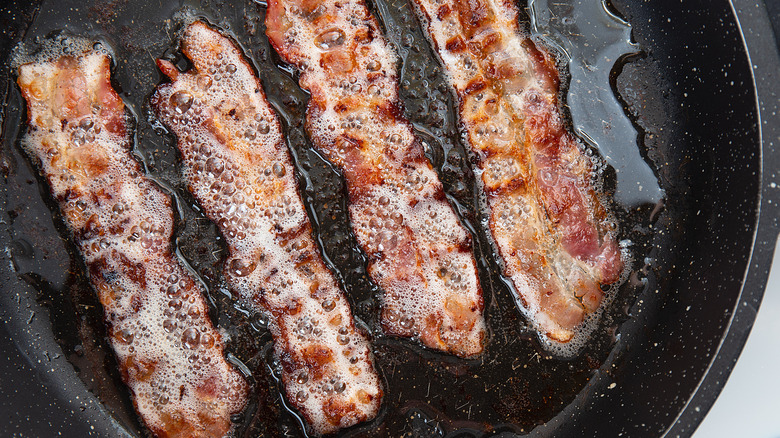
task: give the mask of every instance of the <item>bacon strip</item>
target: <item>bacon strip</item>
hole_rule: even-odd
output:
[[[624,266],[616,241],[617,229],[593,186],[593,161],[563,125],[558,108],[558,75],[551,55],[537,49],[519,30],[516,6],[511,2],[495,0],[414,0],[460,102],[460,119],[477,162],[477,171],[485,194],[492,238],[503,260],[505,275],[511,279],[522,303],[540,331],[554,341],[567,342],[572,339],[585,317],[599,308],[603,294],[600,286],[617,281]]]
[[[79,57],[65,56],[49,61],[28,63],[20,67],[18,81],[28,105],[29,130],[23,142],[24,151],[39,165],[85,260],[91,281],[103,306],[111,344],[119,362],[123,379],[131,391],[136,409],[149,429],[158,437],[223,437],[232,431],[231,415],[241,412],[246,402],[247,387],[243,379],[224,359],[222,338],[210,321],[200,285],[173,255],[170,246],[173,218],[170,198],[145,176],[131,153],[131,140],[124,104],[110,85],[108,55],[92,52]]]
[[[403,118],[397,91],[396,55],[382,36],[376,20],[369,12],[363,0],[270,0],[266,17],[267,33],[272,44],[282,57],[300,70],[300,85],[311,93],[307,114],[307,129],[315,145],[345,176],[349,194],[352,226],[359,243],[369,258],[368,273],[383,290],[381,322],[386,333],[420,339],[426,346],[466,357],[482,353],[486,337],[482,295],[472,251],[471,237],[461,225],[446,199],[440,182],[407,120]]]
[[[235,44],[202,22],[195,22],[186,29],[182,41],[182,52],[194,63],[191,70],[182,74],[168,61],[158,60],[159,67],[174,82],[159,86],[151,100],[158,117],[176,134],[185,165],[185,176],[193,193],[210,219],[218,224],[230,251],[225,270],[227,282],[245,304],[270,316],[269,328],[274,338],[275,355],[282,368],[282,377],[288,400],[303,416],[315,434],[329,433],[375,417],[383,394],[367,338],[355,325],[347,300],[319,254],[294,174],[292,159],[284,141],[280,124],[265,97],[259,81]]]

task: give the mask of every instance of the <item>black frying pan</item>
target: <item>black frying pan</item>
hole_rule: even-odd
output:
[[[645,51],[615,69],[612,81],[643,137],[642,154],[654,168],[667,196],[663,208],[646,205],[621,211],[624,237],[633,241],[633,269],[588,345],[574,360],[549,357],[519,317],[484,245],[477,248],[491,328],[491,345],[484,359],[463,362],[376,334],[376,356],[389,391],[379,420],[344,432],[345,436],[506,436],[529,433],[535,436],[689,436],[717,397],[750,330],[763,293],[777,231],[780,157],[775,149],[780,130],[778,107],[780,62],[766,10],[747,1],[650,2],[614,0],[614,6],[633,26],[635,39]],[[151,172],[178,200],[178,249],[208,284],[215,317],[232,337],[228,347],[235,361],[247,364],[256,390],[253,405],[239,421],[241,436],[296,436],[302,433],[297,418],[279,398],[273,365],[266,367],[268,336],[259,318],[233,306],[219,282],[220,244],[215,228],[199,216],[178,177],[177,158],[169,136],[148,115],[144,100],[161,79],[152,62],[161,55],[185,65],[175,49],[176,15],[185,6],[229,32],[252,58],[272,102],[284,120],[311,215],[329,259],[349,291],[355,312],[371,328],[375,328],[375,290],[364,274],[363,259],[348,232],[341,179],[309,146],[300,125],[306,98],[269,48],[263,33],[263,6],[252,2],[205,1],[201,3],[121,0],[94,2],[61,1],[13,2],[0,7],[0,58],[6,59],[13,43],[21,39],[32,41],[58,29],[102,40],[116,50],[114,79],[137,120],[137,153]],[[0,434],[30,436],[131,436],[145,433],[119,380],[101,322],[101,312],[44,187],[16,144],[23,130],[24,104],[7,69],[2,78],[3,197],[0,311],[3,319],[0,356]],[[374,8],[391,11],[384,30],[405,56],[401,93],[410,119],[423,129],[438,128],[443,140],[431,139],[431,158],[468,224],[475,223],[470,189],[474,182],[458,152],[451,98],[433,112],[425,102],[441,98],[441,77],[432,73],[436,65],[404,0],[375,0]]]

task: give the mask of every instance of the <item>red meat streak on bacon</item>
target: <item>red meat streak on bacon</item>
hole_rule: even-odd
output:
[[[383,393],[366,334],[356,327],[346,298],[320,256],[295,178],[292,159],[284,141],[279,121],[265,97],[260,82],[237,47],[228,39],[201,22],[195,22],[187,28],[182,39],[182,51],[192,61],[193,69],[181,73],[169,62],[159,59],[158,66],[173,82],[159,86],[150,101],[157,115],[177,136],[189,187],[209,218],[219,226],[230,252],[225,267],[225,277],[229,286],[246,306],[266,315],[273,338],[275,357],[281,367],[281,377],[289,403],[303,415],[314,434],[330,433],[376,417]]]
[[[407,120],[403,118],[398,92],[396,56],[383,37],[376,20],[361,0],[321,1],[270,0],[266,17],[267,33],[272,44],[282,58],[300,70],[300,86],[311,93],[307,114],[307,130],[316,148],[343,172],[348,187],[350,220],[358,242],[369,258],[368,273],[383,290],[381,322],[386,333],[420,339],[425,346],[466,357],[477,355],[483,351],[486,336],[482,295],[472,251],[471,237],[461,225],[446,199],[440,182]]]
[[[593,186],[593,165],[573,136],[564,128],[558,109],[558,76],[553,59],[519,32],[516,7],[512,2],[493,0],[414,0],[460,102],[460,118],[477,161],[477,168],[486,197],[491,235],[504,264],[504,274],[512,280],[522,303],[540,331],[552,340],[566,342],[572,339],[586,316],[598,309],[603,297],[601,286],[617,281],[623,269],[622,256],[616,241],[617,231],[611,216]]]
[[[132,156],[124,104],[110,85],[108,56],[88,51],[77,58],[65,55],[53,60],[27,63],[19,68],[18,82],[28,105],[29,130],[23,142],[24,150],[39,166],[86,263],[91,284],[96,290],[103,308],[111,344],[138,413],[148,428],[158,437],[221,437],[232,432],[231,415],[239,413],[246,403],[247,387],[243,379],[224,359],[221,336],[209,320],[207,307],[198,284],[172,253],[170,248],[173,220],[170,198],[144,176],[140,166]]]

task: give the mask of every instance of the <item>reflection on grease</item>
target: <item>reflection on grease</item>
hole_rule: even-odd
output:
[[[570,80],[566,101],[571,113],[573,127],[577,135],[590,145],[596,147],[616,172],[617,178],[616,200],[628,209],[647,203],[656,204],[663,198],[664,194],[651,168],[642,157],[637,143],[638,133],[627,116],[612,87],[613,69],[626,57],[636,54],[642,49],[631,41],[631,26],[611,11],[605,0],[598,2],[578,0],[529,0],[528,5],[531,17],[531,27],[532,35],[539,38],[548,46],[558,51],[568,65]]]

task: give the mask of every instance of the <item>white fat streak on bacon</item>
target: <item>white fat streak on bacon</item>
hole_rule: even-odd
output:
[[[350,196],[349,210],[352,227],[362,248],[369,256],[369,275],[383,289],[381,322],[386,333],[419,338],[426,346],[466,357],[482,353],[486,335],[482,297],[470,237],[447,202],[440,182],[407,120],[403,118],[397,91],[396,55],[383,37],[376,21],[361,0],[337,1],[271,0],[266,19],[270,40],[282,57],[300,70],[300,86],[312,92],[307,117],[307,128],[315,146],[343,171]]]
[[[582,321],[599,307],[603,293],[599,286],[617,281],[623,264],[615,239],[614,223],[602,205],[591,183],[592,162],[581,150],[572,136],[564,130],[557,108],[557,79],[552,59],[538,50],[518,29],[517,8],[512,2],[495,0],[471,0],[464,2],[449,0],[414,0],[419,12],[460,101],[460,118],[478,163],[476,173],[484,191],[492,239],[502,259],[505,274],[511,279],[527,314],[541,332],[553,341],[568,343],[582,327]]]
[[[183,53],[193,61],[193,69],[180,74],[170,63],[160,60],[160,66],[174,81],[159,87],[151,101],[158,115],[177,136],[190,189],[211,219],[218,224],[230,251],[225,270],[225,277],[230,287],[246,305],[268,315],[276,359],[281,364],[283,381],[288,400],[304,417],[315,434],[330,433],[376,416],[383,393],[366,335],[356,327],[346,298],[320,256],[295,178],[291,156],[284,142],[280,124],[264,95],[260,83],[236,46],[228,39],[201,22],[195,22],[185,31],[182,41]]]
[[[123,378],[131,391],[136,408],[144,422],[157,436],[222,437],[232,431],[231,415],[239,413],[246,403],[247,387],[243,379],[224,359],[221,336],[210,321],[200,285],[172,254],[170,244],[173,223],[171,199],[143,174],[132,154],[124,105],[109,83],[109,59],[105,54],[88,53],[78,57],[64,56],[45,62],[33,62],[20,66],[18,82],[28,103],[29,130],[22,143],[25,150],[39,165],[85,260],[91,282],[97,291],[104,310],[111,344],[118,360]]]

